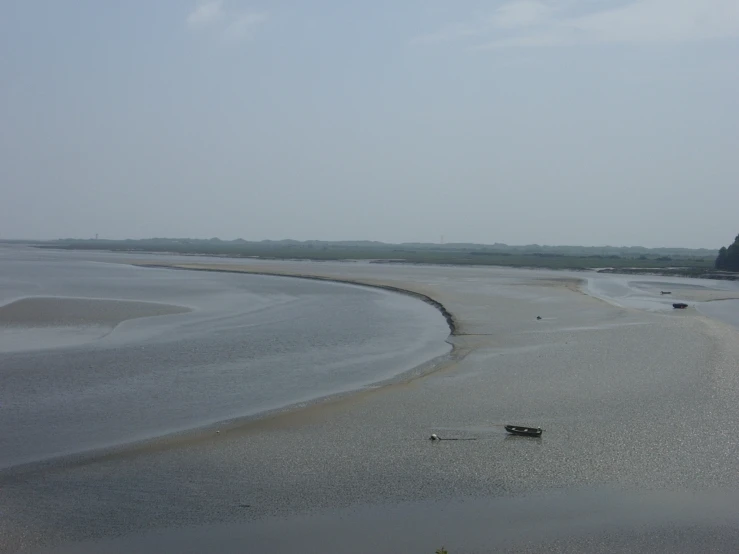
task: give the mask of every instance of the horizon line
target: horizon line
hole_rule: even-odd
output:
[[[71,241],[102,242],[149,241],[153,240],[176,241],[188,240],[193,241],[245,242],[254,244],[270,242],[325,243],[372,243],[391,246],[396,245],[410,245],[447,246],[461,245],[482,246],[526,247],[553,248],[565,248],[569,247],[588,248],[641,248],[649,250],[671,249],[719,251],[721,247],[657,246],[653,247],[639,245],[621,245],[605,244],[595,245],[573,244],[554,244],[536,243],[514,244],[499,242],[490,243],[472,242],[432,242],[412,241],[390,242],[368,239],[340,239],[336,240],[306,239],[302,240],[289,238],[277,239],[267,239],[251,240],[238,237],[234,239],[222,239],[218,237],[201,238],[195,237],[158,237],[136,238],[82,238],[64,237],[66,238],[42,239],[12,238],[0,238],[0,243],[45,243]]]

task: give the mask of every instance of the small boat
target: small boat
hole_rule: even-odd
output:
[[[509,425],[505,425],[505,430],[509,433],[516,435],[536,437],[541,437],[543,430],[538,427],[537,428],[521,426]]]
[[[678,309],[684,309],[688,307],[688,304],[684,303],[673,303],[673,308]]]
[[[661,295],[667,295],[671,294],[671,291],[661,291]]]

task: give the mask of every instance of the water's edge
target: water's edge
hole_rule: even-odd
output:
[[[359,385],[348,390],[327,394],[305,401],[298,401],[253,414],[209,422],[184,429],[105,447],[86,450],[0,468],[0,476],[17,476],[53,468],[83,465],[113,457],[157,447],[174,446],[178,443],[212,437],[213,433],[243,427],[337,401],[344,400],[363,393],[374,392],[391,385],[406,383],[431,374],[460,357],[458,346],[448,338],[445,342],[452,348],[445,354],[431,358],[415,366],[390,377],[369,384]],[[137,267],[186,271],[202,271],[222,273],[231,273],[312,280],[383,290],[416,298],[436,308],[444,318],[450,330],[450,337],[457,335],[457,325],[454,315],[440,302],[427,295],[395,286],[311,275],[301,275],[208,268],[195,268],[148,264],[128,264]]]
[[[135,267],[189,271],[214,272],[221,273],[244,274],[278,277],[282,277],[347,284],[355,286],[373,288],[402,294],[416,298],[436,308],[446,320],[452,336],[457,335],[457,325],[454,315],[440,302],[427,295],[407,289],[389,285],[371,283],[355,280],[304,274],[299,274],[259,271],[254,271],[245,267],[244,270],[231,269],[207,268],[185,267],[177,265],[159,264],[134,264]]]

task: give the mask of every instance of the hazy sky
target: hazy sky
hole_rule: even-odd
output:
[[[505,1],[427,0],[352,2],[341,0],[288,1],[93,0],[4,0],[0,5],[0,238],[181,236],[260,239],[363,239],[389,241],[459,242],[714,247],[730,243],[739,230],[739,0],[521,0]]]

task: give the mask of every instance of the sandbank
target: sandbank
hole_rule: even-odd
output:
[[[232,270],[321,278],[404,289],[430,297],[454,315],[456,357],[438,370],[421,377],[242,425],[233,425],[178,444],[158,445],[37,471],[0,474],[6,518],[0,523],[1,546],[47,552],[185,552],[205,548],[220,552],[267,551],[290,552],[432,552],[443,545],[451,552],[522,551],[604,552],[616,547],[627,550],[678,551],[709,543],[712,551],[735,551],[739,517],[739,445],[731,432],[739,414],[739,332],[697,313],[659,314],[613,306],[581,293],[577,283],[554,272],[468,268],[394,267],[304,263],[175,265],[184,269]],[[508,437],[500,423],[541,425],[546,430],[542,439]],[[427,440],[432,432],[442,437],[475,439],[434,443]]]

